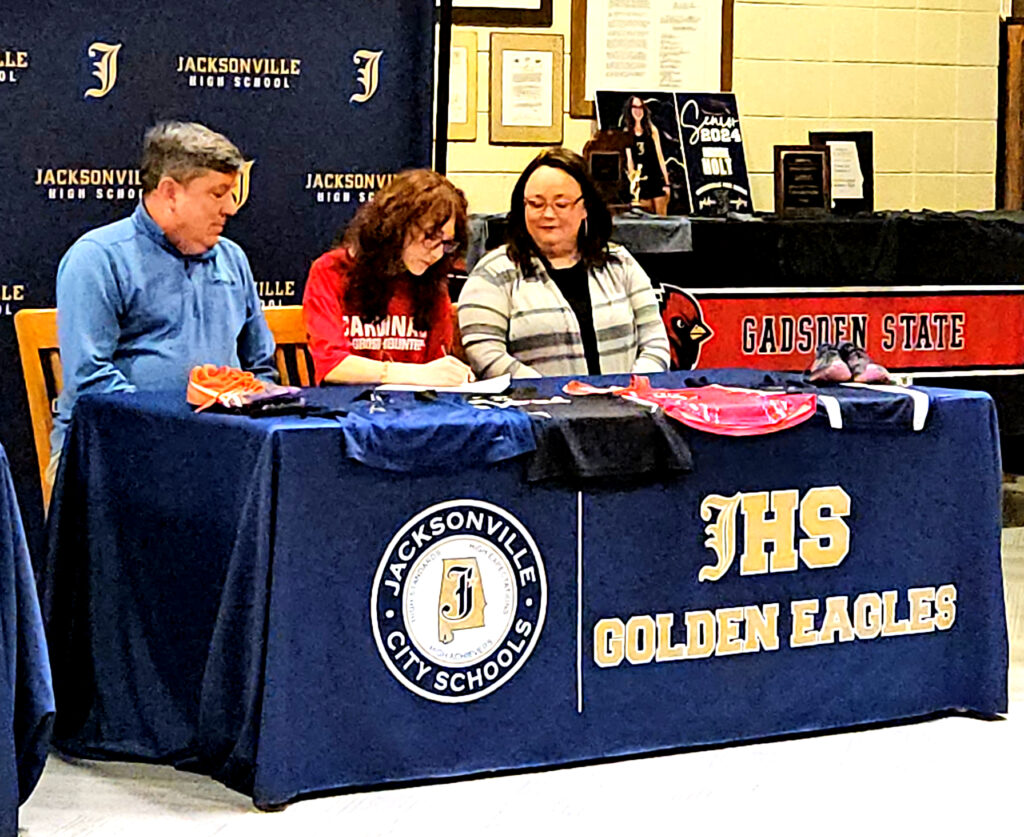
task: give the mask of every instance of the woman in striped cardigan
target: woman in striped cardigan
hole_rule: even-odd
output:
[[[473,270],[459,298],[459,322],[464,348],[477,377],[492,377],[506,373],[518,378],[552,375],[575,375],[665,371],[669,364],[669,344],[649,279],[625,248],[610,243],[611,217],[580,156],[562,147],[544,151],[524,169],[512,193],[506,245],[486,255]]]

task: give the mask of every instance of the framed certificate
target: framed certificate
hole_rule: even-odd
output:
[[[471,141],[477,138],[477,33],[472,31],[459,30],[452,33],[449,95],[448,141]]]
[[[734,0],[646,0],[642,4],[619,0],[572,0],[570,25],[569,112],[571,117],[594,118],[593,94],[597,90],[701,90],[713,93],[730,91],[732,83],[733,27]]]
[[[559,35],[492,33],[490,37],[490,110],[489,137],[491,143],[561,144],[563,135],[563,37]]]
[[[851,132],[809,132],[809,139],[812,146],[827,146],[830,151],[831,198],[832,210],[837,214],[851,214],[862,211],[873,212],[873,135],[871,131]]]

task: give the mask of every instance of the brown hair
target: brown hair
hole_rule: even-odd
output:
[[[338,242],[347,248],[354,261],[344,299],[347,308],[369,322],[379,322],[384,318],[397,280],[407,272],[401,256],[408,236],[423,232],[426,236],[436,238],[449,218],[454,219],[456,251],[445,255],[414,281],[414,327],[419,330],[428,329],[430,313],[436,309],[438,295],[447,294],[447,280],[455,259],[465,250],[467,239],[467,202],[464,194],[443,176],[431,170],[417,169],[399,173],[366,204],[359,209]]]
[[[524,201],[526,183],[537,168],[548,167],[561,169],[579,184],[587,216],[585,225],[581,224],[577,242],[581,260],[588,270],[599,269],[609,262],[619,262],[618,257],[609,252],[608,245],[612,230],[611,215],[589,173],[586,161],[578,154],[563,147],[553,147],[540,152],[524,169],[513,189],[506,233],[507,255],[520,269],[525,277],[535,275],[531,257],[540,253],[526,226]]]

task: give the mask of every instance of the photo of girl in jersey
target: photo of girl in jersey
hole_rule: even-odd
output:
[[[632,195],[642,208],[659,215],[666,215],[670,192],[669,181],[658,128],[652,124],[649,107],[640,96],[633,95],[628,97],[623,107],[619,122],[622,129],[630,137],[630,143],[626,148],[626,169]]]
[[[630,192],[623,199],[657,215],[688,214],[690,210],[685,168],[680,147],[673,94],[669,92],[598,91],[595,98],[599,130],[623,131],[629,139],[625,152],[625,175],[631,187]]]

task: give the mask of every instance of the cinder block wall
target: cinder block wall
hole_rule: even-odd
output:
[[[878,209],[991,209],[994,205],[1000,0],[735,0],[733,86],[739,105],[756,209],[771,210],[773,201],[772,161],[774,144],[806,144],[809,130],[873,130],[875,147],[875,204]],[[474,212],[504,211],[517,174],[539,148],[488,144],[489,29],[473,28],[479,38],[477,141],[448,143],[448,166],[451,177],[466,191]],[[552,32],[563,34],[565,43],[565,105],[568,109],[569,0],[555,0]],[[593,123],[564,116],[565,145],[579,151],[591,134]]]
[[[478,45],[477,70],[478,107],[477,122],[477,139],[473,142],[448,142],[448,167],[450,179],[466,192],[471,212],[507,212],[509,196],[519,173],[543,146],[490,145],[488,141],[489,110],[490,34],[496,31],[527,33],[562,34],[564,43],[563,96],[563,145],[580,152],[596,126],[592,120],[570,118],[568,114],[569,98],[570,0],[553,0],[553,26],[545,29],[531,28],[499,29],[480,27],[456,27],[476,32]]]

